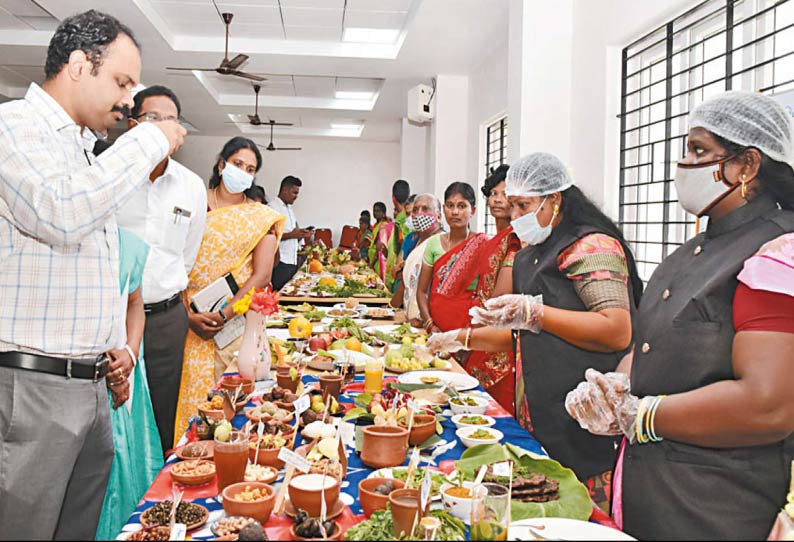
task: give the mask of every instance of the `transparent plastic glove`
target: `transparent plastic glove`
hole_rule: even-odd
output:
[[[566,396],[565,405],[566,410],[579,424],[581,428],[595,435],[618,435],[622,433],[614,413],[601,389],[597,385],[590,382],[582,382]]]
[[[585,374],[586,381],[597,386],[611,409],[621,431],[633,445],[636,438],[635,425],[640,399],[630,393],[630,386],[627,376],[616,373],[609,373],[605,375],[593,369],[588,369]]]
[[[426,348],[431,352],[435,353],[442,352],[455,352],[464,349],[464,344],[457,339],[461,331],[459,328],[455,330],[432,334],[429,338],[426,344]]]
[[[480,324],[500,328],[526,330],[536,333],[540,333],[543,314],[543,300],[542,295],[534,296],[518,294],[509,294],[486,300],[484,308],[478,307],[472,307],[469,311],[473,324]]]

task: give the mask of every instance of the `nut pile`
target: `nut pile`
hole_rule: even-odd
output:
[[[258,488],[251,489],[251,486],[246,486],[244,491],[238,493],[233,496],[234,499],[245,502],[255,502],[265,500],[271,496],[271,494],[267,489],[263,488]]]
[[[255,521],[254,519],[249,517],[234,516],[224,518],[218,521],[213,530],[214,530],[215,535],[219,537],[237,534],[245,526]]]
[[[166,500],[145,511],[141,516],[141,521],[147,525],[168,525],[173,504],[171,500]],[[194,525],[202,521],[205,517],[205,509],[197,505],[186,502],[181,502],[177,508],[176,517],[176,522],[185,524],[188,526]]]

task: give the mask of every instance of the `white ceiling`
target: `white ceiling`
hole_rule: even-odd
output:
[[[280,139],[292,137],[360,137],[367,140],[399,141],[401,118],[405,116],[406,91],[418,83],[428,84],[436,74],[469,74],[478,67],[486,56],[506,43],[508,0],[216,0],[219,10],[235,14],[230,28],[229,57],[242,52],[251,57],[242,70],[264,76],[259,102],[261,118],[294,123],[293,127],[275,128]],[[249,126],[246,115],[254,112],[254,94],[251,81],[207,71],[168,71],[164,67],[217,68],[224,54],[224,26],[211,0],[116,0],[104,2],[85,0],[0,0],[0,100],[21,97],[30,81],[42,82],[47,43],[59,21],[71,14],[93,8],[109,11],[131,27],[143,46],[143,84],[163,84],[172,88],[182,100],[183,115],[202,135],[268,134],[270,129]],[[355,43],[344,40],[345,30],[359,28],[394,29],[385,43]],[[362,124],[363,129],[333,129],[332,125]],[[351,91],[360,94],[338,95],[338,91]]]

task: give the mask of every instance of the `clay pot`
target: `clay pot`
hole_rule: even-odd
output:
[[[314,538],[305,538],[300,536],[295,533],[295,525],[293,524],[290,528],[290,534],[291,540],[298,541],[326,540],[341,540],[342,538],[343,530],[341,526],[338,521],[332,521],[335,525],[334,534],[329,537],[324,539]]]
[[[342,470],[340,483],[346,477],[348,465],[347,457],[345,453],[344,446],[340,439],[339,448],[339,457]],[[311,450],[316,444],[316,439],[297,448],[296,447],[295,452],[302,457],[306,457]]]
[[[431,499],[428,499],[425,509],[419,517],[415,517],[419,514],[419,509],[420,491],[417,489],[407,489],[403,488],[392,491],[389,496],[394,525],[394,533],[395,539],[399,538],[401,532],[409,533],[415,521],[417,526],[421,518],[428,514]]]
[[[326,402],[329,395],[338,400],[341,390],[344,378],[342,375],[336,374],[321,374],[319,379],[323,401]]]
[[[237,386],[242,384],[242,392],[249,396],[254,390],[255,384],[253,379],[245,378],[238,376],[229,376],[222,379],[220,384],[222,389],[233,391],[237,388]]]
[[[294,508],[305,510],[310,517],[319,517],[321,512],[322,484],[323,479],[326,479],[325,495],[327,510],[331,510],[339,499],[340,487],[340,483],[335,477],[327,476],[325,477],[321,474],[304,474],[291,479],[288,489],[290,500]],[[312,487],[306,487],[306,482],[312,482]]]
[[[223,501],[223,508],[227,516],[241,516],[250,517],[255,519],[264,525],[270,517],[274,506],[276,493],[272,486],[268,484],[260,482],[240,482],[228,486],[222,491]],[[234,495],[240,493],[246,489],[248,486],[252,490],[258,488],[263,491],[267,491],[269,495],[265,500],[250,502],[234,499]]]
[[[425,414],[414,414],[413,423],[409,438],[409,446],[417,446],[423,443],[436,433],[436,419],[435,415]],[[400,420],[400,426],[408,428],[409,418]]]
[[[293,381],[289,374],[289,368],[287,368],[285,374],[278,370],[276,377],[277,383],[279,387],[290,390],[292,393],[296,393],[300,382],[300,378]]]
[[[406,459],[408,439],[408,432],[406,428],[389,426],[380,426],[375,425],[362,428],[363,440],[361,455],[362,462],[366,465],[375,468],[392,467],[402,465]]]
[[[377,477],[379,478],[370,478],[362,480],[359,484],[359,497],[364,513],[367,517],[371,516],[375,511],[386,509],[386,505],[389,501],[389,496],[374,492],[376,487],[386,482],[390,482],[394,485],[395,489],[400,489],[404,487],[404,482],[400,480],[393,480]]]
[[[256,448],[258,444],[258,436],[255,434],[251,434],[249,442],[249,459],[253,464],[256,456],[256,463],[260,465],[270,466],[279,470],[284,467],[284,462],[278,459],[280,448],[272,449],[260,449],[257,457]],[[286,447],[292,449],[294,441],[294,432],[289,435],[284,435],[287,440]]]

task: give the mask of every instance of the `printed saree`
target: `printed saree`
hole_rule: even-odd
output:
[[[231,272],[238,285],[242,286],[253,274],[253,252],[258,243],[273,228],[279,241],[283,233],[285,217],[268,207],[258,203],[247,203],[213,210],[207,214],[207,221],[198,256],[190,275],[186,292],[188,300],[196,293],[227,273]],[[207,392],[215,385],[215,358],[216,344],[213,339],[203,340],[190,329],[186,341],[183,370],[175,424],[175,445],[188,428],[189,418],[195,415],[197,405],[206,399]]]
[[[472,306],[480,306],[493,295],[500,270],[506,266],[511,266],[515,254],[520,248],[520,243],[510,227],[490,239],[484,234],[478,234],[445,253],[435,264],[430,299],[430,312],[435,324],[443,331],[468,327],[472,321],[468,311]],[[494,353],[471,351],[464,361],[467,372],[479,380],[484,389],[497,392],[494,396],[508,412],[513,412],[514,382],[512,376],[514,372],[514,362],[511,354],[506,352]],[[476,281],[477,286],[473,291],[470,286]]]

